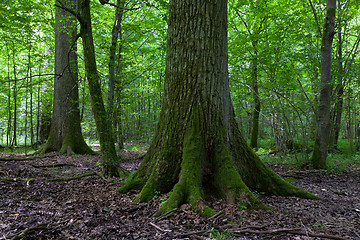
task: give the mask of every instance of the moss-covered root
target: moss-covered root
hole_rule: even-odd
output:
[[[214,153],[213,164],[214,168],[213,169],[214,172],[211,180],[211,184],[215,189],[218,194],[230,204],[234,204],[236,201],[249,208],[266,208],[266,206],[258,199],[255,196],[249,189],[243,181],[232,159],[230,150],[227,144],[218,144]]]
[[[103,165],[102,168],[102,175],[106,177],[127,177],[129,175],[128,171],[127,171],[119,166],[107,165]]]
[[[0,181],[9,182],[13,182],[24,181],[28,183],[33,182],[31,181],[35,181],[35,179],[31,178],[27,179],[17,178],[1,177],[0,176]]]
[[[249,161],[255,165],[250,166],[253,170],[252,176],[245,181],[247,186],[254,190],[265,193],[269,195],[287,196],[291,196],[310,199],[321,199],[318,197],[308,192],[289,183],[284,180],[277,174],[263,163],[261,161],[257,155],[251,151],[249,154],[250,158]]]
[[[204,216],[210,216],[215,214],[214,210],[204,204],[204,195],[202,189],[202,179],[201,172],[202,162],[204,158],[204,142],[199,133],[199,129],[196,127],[192,127],[187,132],[184,139],[182,160],[178,183],[174,187],[172,192],[169,198],[156,214],[159,215],[178,207],[184,203],[190,203],[195,211]]]
[[[109,151],[105,151],[102,147],[102,154],[103,154],[101,163],[102,167],[102,173],[104,177],[126,177],[129,175],[128,171],[120,167],[119,159],[115,151],[115,148],[110,148],[109,146],[110,150]]]
[[[269,169],[265,172],[263,172],[262,179],[267,179],[267,181],[260,183],[259,186],[263,186],[264,188],[259,190],[268,194],[269,194],[281,196],[293,196],[301,198],[310,199],[321,199],[321,198],[304,190],[293,185],[287,182],[274,172],[270,169]]]

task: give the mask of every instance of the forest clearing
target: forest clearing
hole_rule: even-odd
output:
[[[48,154],[40,157],[29,157],[29,160],[18,160],[21,156],[2,152],[0,159],[0,224],[0,239],[120,239],[281,239],[360,239],[360,168],[354,168],[342,173],[297,169],[285,164],[272,164],[272,168],[285,179],[289,179],[296,185],[321,197],[321,200],[309,200],[292,197],[266,196],[258,193],[260,199],[274,209],[270,210],[256,210],[250,211],[240,204],[230,205],[216,199],[207,199],[218,214],[214,217],[201,217],[187,204],[182,205],[179,209],[162,218],[152,216],[158,208],[167,198],[167,194],[159,194],[149,202],[136,205],[132,203],[138,192],[134,191],[127,194],[120,194],[117,189],[123,185],[123,178],[102,178],[95,174],[77,179],[65,181],[48,181],[49,179],[74,177],[88,173],[101,172],[101,168],[98,164],[101,156]],[[133,172],[137,168],[145,151],[124,150],[126,159],[121,165],[126,169]],[[13,180],[5,181],[5,177]]]

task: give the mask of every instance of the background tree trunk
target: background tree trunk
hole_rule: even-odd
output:
[[[335,19],[336,5],[336,0],[327,0],[327,10],[325,18],[322,41],[321,48],[321,75],[320,77],[321,81],[319,97],[319,102],[318,121],[317,132],[312,159],[312,163],[314,168],[319,169],[326,169],[326,161],[331,128],[330,113],[331,89],[331,55],[332,45],[334,34]]]
[[[262,163],[247,144],[238,129],[230,96],[228,72],[227,35],[227,1],[173,0],[169,2],[169,11],[165,87],[165,92],[161,114],[157,131],[148,152],[136,173],[120,191],[125,192],[132,188],[142,189],[135,201],[149,201],[157,191],[164,192],[173,191],[164,205],[160,208],[159,213],[166,212],[184,203],[190,203],[197,212],[206,215],[211,215],[215,212],[204,204],[204,196],[205,192],[224,199],[229,203],[239,201],[253,206],[261,204],[249,189],[281,195],[293,195],[307,197],[315,197],[310,194],[287,183]]]
[[[119,121],[118,111],[117,110],[121,108],[115,104],[119,105],[122,103],[114,101],[116,100],[115,96],[119,96],[121,91],[120,86],[119,88],[120,83],[119,78],[122,78],[122,73],[121,69],[122,65],[121,61],[122,35],[122,30],[121,26],[123,15],[123,10],[120,8],[115,8],[115,16],[114,23],[112,31],[112,35],[110,48],[109,65],[109,82],[108,89],[107,110],[110,117],[111,115],[111,122],[113,130],[115,142],[118,144],[118,150],[122,149],[124,145],[121,130],[121,121]],[[122,0],[117,0],[117,5],[122,7],[123,5]],[[118,47],[118,64],[116,64],[116,51]],[[120,40],[120,43],[117,42]]]
[[[55,74],[53,104],[53,112],[49,137],[43,149],[43,152],[58,151],[62,154],[67,153],[70,146],[71,152],[81,154],[90,154],[94,152],[89,148],[85,142],[81,131],[79,106],[78,85],[78,72],[76,48],[75,40],[77,35],[76,26],[76,20],[74,16],[63,9],[57,8],[55,16],[56,20],[55,31]],[[77,9],[77,0],[67,0],[63,2],[68,9]]]
[[[256,48],[257,43],[255,40],[252,45],[254,47],[252,63],[252,74],[253,90],[254,104],[254,108],[252,122],[252,128],[250,146],[252,148],[257,148],[258,146],[259,123],[259,118],[261,109],[261,105],[258,88],[258,65],[257,52]]]
[[[338,21],[339,25],[339,29],[337,33],[337,44],[336,48],[337,58],[337,84],[335,90],[335,102],[333,110],[333,115],[332,121],[333,125],[331,133],[330,143],[329,145],[330,149],[336,149],[340,132],[342,115],[343,109],[343,96],[344,92],[343,77],[344,73],[343,62],[342,50],[343,46],[342,41],[341,24],[341,20]],[[340,6],[338,6],[338,12],[341,12]]]
[[[107,116],[102,95],[100,84],[100,79],[97,68],[95,57],[95,52],[92,33],[90,9],[90,0],[79,0],[79,14],[78,19],[81,25],[80,32],[82,39],[85,64],[85,69],[87,76],[92,108],[99,138],[100,144],[101,145],[102,161],[103,174],[106,176],[120,176],[126,173],[120,168],[119,159],[116,152],[115,147],[111,124]]]

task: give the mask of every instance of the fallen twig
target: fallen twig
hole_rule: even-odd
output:
[[[345,238],[333,235],[322,234],[312,233],[297,231],[289,231],[288,233],[299,235],[307,236],[312,237],[316,237],[330,239],[342,240],[346,240],[348,238]]]
[[[58,178],[46,179],[45,182],[63,181],[69,181],[78,179],[89,176],[97,175],[97,173],[95,172],[89,172],[91,173],[86,173],[84,174],[71,177],[65,178]]]
[[[55,163],[55,164],[39,165],[32,165],[33,167],[37,168],[41,168],[56,167],[70,166],[74,166],[74,164],[70,163]]]
[[[171,230],[165,229],[160,228],[160,227],[155,224],[151,222],[149,224],[154,227],[158,230],[165,233],[167,232],[171,232]]]
[[[172,210],[171,210],[155,219],[154,222],[155,223],[164,219],[174,214],[177,210],[177,208],[176,208]]]
[[[241,236],[243,232],[244,233],[263,234],[270,234],[283,233],[287,233],[291,234],[307,236],[312,237],[316,237],[329,239],[342,240],[346,240],[346,238],[341,237],[332,235],[322,234],[312,233],[299,231],[301,230],[299,228],[295,229],[286,228],[278,229],[263,230],[263,231],[254,230],[243,228],[240,229],[233,230],[230,232],[233,232],[235,236]]]
[[[27,238],[27,234],[28,235],[36,231],[43,230],[48,230],[51,228],[44,224],[36,226],[33,227],[30,227],[26,229],[20,233],[15,235],[11,237],[11,240],[15,240],[20,239]]]
[[[269,234],[285,232],[293,232],[301,230],[297,228],[298,229],[283,228],[279,229],[261,230],[254,230],[247,228],[241,228],[243,229],[239,229],[233,230],[234,234],[245,233],[263,234]]]
[[[214,215],[210,217],[209,216],[209,220],[214,219],[223,214],[224,211],[220,211]]]
[[[174,236],[177,237],[185,237],[195,235],[210,233],[212,231],[208,230],[202,230],[200,231],[196,231],[184,233],[178,233]]]

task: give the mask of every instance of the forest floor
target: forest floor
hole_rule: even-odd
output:
[[[121,195],[117,190],[124,182],[120,179],[105,179],[93,173],[101,170],[98,163],[100,156],[60,155],[51,154],[37,157],[27,157],[0,152],[0,239],[131,239],[322,239],[360,239],[360,169],[353,169],[341,174],[331,174],[325,171],[303,170],[290,169],[287,165],[270,165],[276,172],[292,183],[321,197],[321,200],[310,200],[288,197],[265,196],[257,192],[260,199],[274,209],[272,210],[246,210],[241,204],[229,205],[214,199],[209,199],[209,203],[219,214],[211,218],[203,218],[194,213],[188,205],[183,205],[178,209],[161,218],[151,216],[166,199],[167,195],[158,195],[152,201],[136,205],[131,202],[136,197],[136,191]],[[136,170],[140,162],[140,156],[145,152],[126,150],[125,154],[127,160],[121,165],[129,171]],[[65,181],[58,181],[52,178],[66,178],[80,175],[82,178]]]

